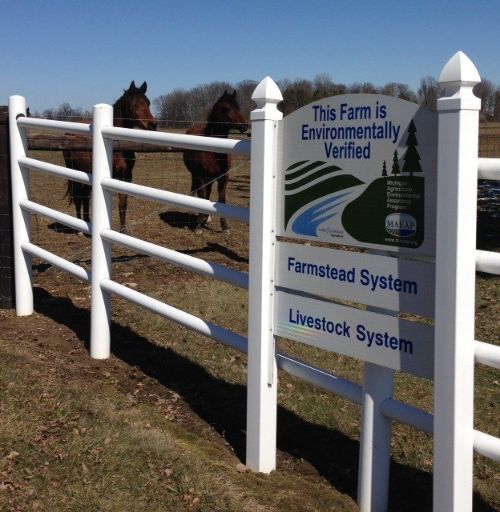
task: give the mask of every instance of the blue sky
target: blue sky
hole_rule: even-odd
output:
[[[147,79],[149,96],[152,100],[177,88],[189,88],[218,79],[235,83],[245,79],[259,80],[268,75],[276,80],[303,78],[309,79],[326,72],[334,81],[347,84],[368,80],[378,86],[391,81],[406,83],[416,91],[421,78],[429,75],[437,77],[447,60],[458,50],[464,51],[474,62],[481,76],[500,86],[500,2],[496,0],[418,0],[413,2],[389,0],[287,0],[224,1],[220,0],[0,0],[2,27],[0,31],[0,104],[7,104],[9,95],[18,94],[25,96],[33,112],[54,108],[64,102],[86,109],[97,103],[112,103],[134,79],[138,85]]]

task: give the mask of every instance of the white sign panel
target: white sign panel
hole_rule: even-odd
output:
[[[278,242],[275,279],[277,286],[297,290],[324,297],[348,300],[395,311],[402,311],[434,318],[434,264],[391,257],[335,250],[321,247],[314,247],[283,242]]]
[[[415,254],[433,255],[435,251],[435,200],[437,157],[437,114],[410,102],[387,96],[363,94],[330,97],[310,104],[290,114],[280,123],[278,161],[278,199],[280,216],[277,231],[279,235]]]
[[[276,294],[275,317],[275,334],[282,337],[364,360],[369,362],[429,379],[433,379],[433,346],[434,330],[432,326],[403,320],[396,317],[388,316],[290,294],[279,290]]]

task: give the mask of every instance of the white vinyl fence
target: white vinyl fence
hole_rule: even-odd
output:
[[[391,421],[403,422],[434,436],[434,511],[470,511],[472,507],[472,449],[500,461],[500,440],[473,429],[474,361],[500,368],[500,348],[474,339],[474,302],[475,270],[500,275],[500,254],[475,250],[475,239],[477,178],[500,180],[500,159],[478,159],[478,121],[479,101],[472,93],[472,88],[480,79],[476,69],[464,54],[458,52],[444,68],[440,78],[446,94],[439,101],[436,279],[435,356],[434,366],[435,400],[434,415],[393,399],[393,371],[367,362],[362,386],[276,352],[273,327],[276,232],[277,133],[283,116],[276,107],[283,97],[275,83],[268,77],[258,85],[252,97],[258,106],[251,114],[252,142],[126,129],[113,127],[112,106],[101,104],[94,106],[92,125],[27,118],[24,97],[12,96],[9,101],[15,258],[16,312],[21,316],[33,313],[31,257],[39,257],[92,285],[90,354],[93,358],[102,359],[110,356],[110,295],[115,294],[162,316],[248,354],[247,445],[247,465],[254,471],[269,472],[275,469],[276,447],[277,368],[362,405],[363,413],[361,435],[358,501],[363,511],[379,511],[387,509],[391,431]],[[251,156],[251,197],[249,210],[116,180],[111,177],[113,140],[122,140]],[[119,192],[250,223],[250,266],[248,275],[111,230],[112,192]],[[248,339],[113,281],[111,271],[111,250],[114,243],[199,273],[249,290]],[[92,175],[27,158],[27,129],[42,128],[60,132],[91,135],[93,142],[93,170]],[[29,174],[33,170],[92,185],[93,216],[91,224],[29,201]],[[31,214],[41,215],[92,236],[92,261],[91,272],[31,243]]]

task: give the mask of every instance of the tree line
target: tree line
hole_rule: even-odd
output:
[[[443,93],[436,79],[430,76],[423,78],[417,91],[412,90],[408,85],[397,82],[391,82],[381,86],[376,86],[370,82],[356,83],[348,85],[334,82],[328,74],[319,74],[313,80],[301,79],[284,79],[277,82],[284,99],[277,107],[286,115],[307,104],[322,98],[341,94],[362,93],[381,94],[395,97],[417,103],[432,110],[436,109],[437,100]],[[244,116],[248,118],[255,105],[250,96],[259,82],[252,80],[244,80],[235,84],[219,81],[199,85],[190,89],[179,88],[160,96],[153,101],[156,116],[161,127],[184,129],[192,123],[205,120],[208,112],[217,99],[225,90],[230,91],[236,90],[237,98]],[[474,89],[474,94],[481,99],[480,121],[500,121],[500,87],[484,78]],[[93,113],[78,108],[74,108],[68,103],[63,103],[58,108],[45,110],[41,116],[49,119],[74,120],[91,119]]]

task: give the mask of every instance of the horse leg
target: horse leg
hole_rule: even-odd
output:
[[[126,224],[126,218],[127,202],[128,196],[125,194],[118,194],[119,208],[120,231],[120,232],[125,234],[127,233]]]
[[[212,181],[209,181],[206,186],[205,189],[205,199],[209,200],[210,198],[212,187]],[[206,225],[211,223],[212,221],[211,216],[205,214],[204,216],[204,220],[203,224]]]
[[[74,198],[73,203],[74,201],[76,217],[80,220],[81,218],[81,202],[80,198]]]
[[[70,189],[72,202],[74,203],[75,207],[76,216],[80,221],[82,218],[82,207],[83,193],[82,191],[83,185],[77,183],[73,183]],[[78,235],[82,235],[82,232],[78,231],[77,232]]]
[[[77,218],[80,219],[82,218],[81,212],[82,202],[81,197],[77,196],[76,195],[73,199],[74,204]]]
[[[226,173],[218,179],[218,200],[221,204],[226,202],[226,189],[228,181],[228,174]],[[222,217],[220,219],[220,223],[222,231],[229,231],[229,226],[226,218]]]
[[[124,160],[124,165],[117,165],[117,167],[114,171],[114,175],[119,179],[126,182],[132,182],[132,170],[135,162]],[[118,194],[119,210],[120,232],[127,234],[126,221],[126,215],[128,198],[128,194]]]
[[[90,210],[89,206],[90,202],[91,189],[88,185],[83,185],[82,188],[82,196],[81,201],[83,217],[83,221],[90,222]]]
[[[196,194],[200,198],[207,199],[207,186],[203,177],[197,176],[192,172],[192,178],[191,193],[192,195]],[[193,231],[197,233],[201,233],[202,226],[206,224],[208,216],[205,214],[200,213],[196,215],[195,225]]]

